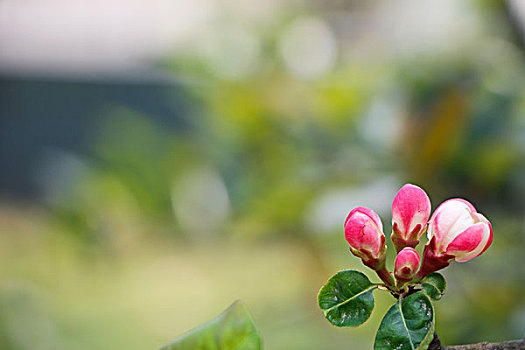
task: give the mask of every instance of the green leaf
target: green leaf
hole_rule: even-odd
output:
[[[373,290],[377,287],[375,284],[371,283],[367,276],[358,271],[352,270],[345,270],[339,272],[330,278],[326,284],[321,289],[318,296],[318,303],[325,316],[330,323],[339,327],[355,327],[364,323],[370,316],[374,306]]]
[[[435,272],[435,273],[430,274],[422,280],[422,284],[421,285],[424,292],[431,298],[435,300],[440,300],[446,289],[446,282],[444,277],[440,274]]]
[[[434,310],[431,301],[423,292],[418,292],[404,298],[401,298],[388,310],[381,323],[375,339],[374,350],[412,350],[419,349],[423,350],[427,349],[434,336],[434,329],[435,325],[434,318]]]
[[[261,350],[261,340],[257,330],[249,314],[241,302],[237,301],[217,317],[205,324],[186,333],[160,349],[161,350]]]

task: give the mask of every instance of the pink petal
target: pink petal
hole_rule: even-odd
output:
[[[410,247],[406,247],[401,250],[398,254],[395,260],[395,269],[397,270],[402,268],[406,266],[411,267],[415,271],[419,265],[420,259],[419,255],[415,249]]]
[[[375,255],[377,255],[381,247],[381,241],[380,237],[384,235],[382,231],[382,224],[378,215],[370,209],[363,207],[359,207],[352,210],[349,214],[345,222],[345,237],[351,247],[357,250],[365,249],[371,252]]]
[[[476,213],[474,207],[466,201],[462,199],[451,199],[442,203],[436,210],[432,216],[429,223],[428,235],[429,241],[432,237],[436,237],[436,241],[439,247],[444,248],[461,233],[477,221],[472,215]]]
[[[476,213],[477,211],[476,209],[471,203],[464,199],[460,198],[456,198],[452,199],[449,200],[453,201],[457,201],[460,202],[464,204],[469,208],[472,213]]]
[[[382,232],[383,230],[382,222],[379,216],[373,210],[366,207],[355,207],[349,214],[346,219],[345,224],[352,215],[353,213],[358,212],[363,214],[369,217],[376,225]]]
[[[407,239],[408,235],[419,225],[421,230],[426,224],[430,215],[431,205],[428,197],[424,190],[417,186],[410,184],[405,184],[398,192],[394,198],[392,205],[392,216],[393,226],[396,225],[403,238]]]
[[[377,256],[381,247],[380,246],[380,238],[379,240],[377,225],[367,222],[363,228],[363,231],[361,243],[361,250],[367,250],[373,253],[374,256]]]
[[[406,281],[412,279],[415,273],[418,269],[420,261],[419,255],[415,249],[410,247],[404,247],[398,254],[395,260],[395,265],[394,274],[397,279],[402,281]]]
[[[478,213],[476,215],[480,223],[481,222],[485,223],[488,225],[490,233],[489,232],[489,237],[485,246],[481,252],[480,254],[487,250],[490,245],[492,244],[493,238],[493,231],[491,223],[482,215],[483,214]]]
[[[456,261],[461,262],[467,261],[481,254],[488,246],[492,236],[490,226],[483,222],[481,222],[473,225],[460,234],[450,243],[446,249],[446,253],[452,255],[456,256]]]

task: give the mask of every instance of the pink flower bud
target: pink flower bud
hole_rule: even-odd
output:
[[[428,236],[429,240],[435,237],[436,241],[436,253],[444,253],[452,255],[459,262],[464,262],[476,257],[482,253],[489,247],[492,242],[493,234],[491,224],[482,214],[478,213],[472,204],[462,199],[452,199],[446,201],[440,205],[432,217],[429,225]]]
[[[413,279],[418,269],[420,261],[419,255],[415,249],[411,247],[404,247],[398,254],[395,260],[395,267],[394,274],[397,280],[403,282],[409,281]]]
[[[385,255],[386,251],[385,238],[381,221],[378,215],[371,209],[363,207],[357,207],[350,212],[345,222],[345,236],[351,248],[351,252],[362,259],[365,264],[375,270],[384,267]]]
[[[430,220],[427,234],[430,242],[426,245],[421,270],[418,274],[419,278],[427,274],[447,266],[454,259],[459,262],[464,262],[474,258],[481,254],[489,247],[492,242],[493,236],[492,227],[490,223],[482,214],[478,213],[472,204],[465,200],[461,199],[450,199],[441,204],[436,210]]]
[[[398,192],[394,198],[392,205],[392,218],[393,232],[391,237],[397,252],[406,247],[415,247],[418,243],[425,230],[430,213],[431,205],[429,198],[423,189],[417,186],[409,184],[405,184]]]

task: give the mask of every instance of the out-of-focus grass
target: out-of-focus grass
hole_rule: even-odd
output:
[[[236,299],[242,299],[250,310],[264,338],[265,349],[370,348],[380,319],[394,299],[386,293],[376,293],[376,306],[370,320],[358,329],[339,329],[328,324],[317,307],[316,298],[317,291],[330,275],[343,268],[362,268],[359,261],[348,252],[342,235],[300,239],[291,237],[260,240],[230,238],[191,243],[152,233],[145,229],[136,229],[132,238],[113,242],[110,248],[97,245],[87,245],[77,237],[61,233],[43,212],[25,207],[1,206],[0,235],[0,342],[1,349],[155,349],[180,334],[210,319]],[[483,257],[466,264],[455,264],[445,272],[449,283],[449,291],[437,306],[438,330],[445,341],[469,337],[499,339],[515,336],[516,329],[511,328],[503,335],[494,322],[505,323],[522,299],[516,279],[500,279],[507,284],[489,284],[494,272],[486,265],[505,250],[501,247],[494,252],[490,250]],[[126,229],[122,227],[114,235],[127,237]],[[378,278],[366,271],[374,281]]]
[[[349,336],[349,331],[342,331],[328,325],[316,305],[317,290],[328,276],[306,244],[299,244],[293,240],[271,240],[263,242],[223,240],[196,245],[183,244],[173,240],[151,236],[145,230],[135,240],[126,242],[125,249],[116,249],[111,254],[93,247],[87,248],[72,237],[54,232],[41,212],[4,206],[0,229],[3,234],[0,239],[0,296],[1,348],[6,349],[154,349],[185,331],[202,323],[217,314],[235,299],[242,299],[251,311],[264,337],[267,349],[299,348],[318,349],[328,344],[334,348],[344,348],[350,340],[358,348],[368,348],[371,342],[370,334],[375,326],[373,322]],[[350,257],[345,256],[352,265],[357,262]]]

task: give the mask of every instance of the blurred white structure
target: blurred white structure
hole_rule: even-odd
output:
[[[148,0],[94,0],[90,1],[74,0],[6,0],[0,2],[0,67],[4,70],[29,70],[74,71],[83,70],[100,71],[141,67],[147,61],[166,54],[175,49],[214,17],[216,9],[213,0]]]
[[[363,58],[367,61],[381,61],[423,53],[432,54],[461,48],[479,35],[479,20],[470,3],[451,0],[402,0],[394,3],[384,0],[363,4],[333,2],[230,0],[91,0],[1,0],[0,5],[0,70],[6,72],[101,72],[148,68],[157,60],[171,54],[183,53],[198,56],[208,62],[219,76],[235,79],[247,76],[259,62],[258,57],[264,35],[278,28],[277,52],[272,54],[279,56],[290,73],[303,78],[311,78],[327,72],[334,63],[338,52],[343,57]],[[520,14],[524,13],[522,3],[514,0],[513,5]],[[316,17],[303,17],[305,12]],[[283,22],[287,17],[291,23]]]

